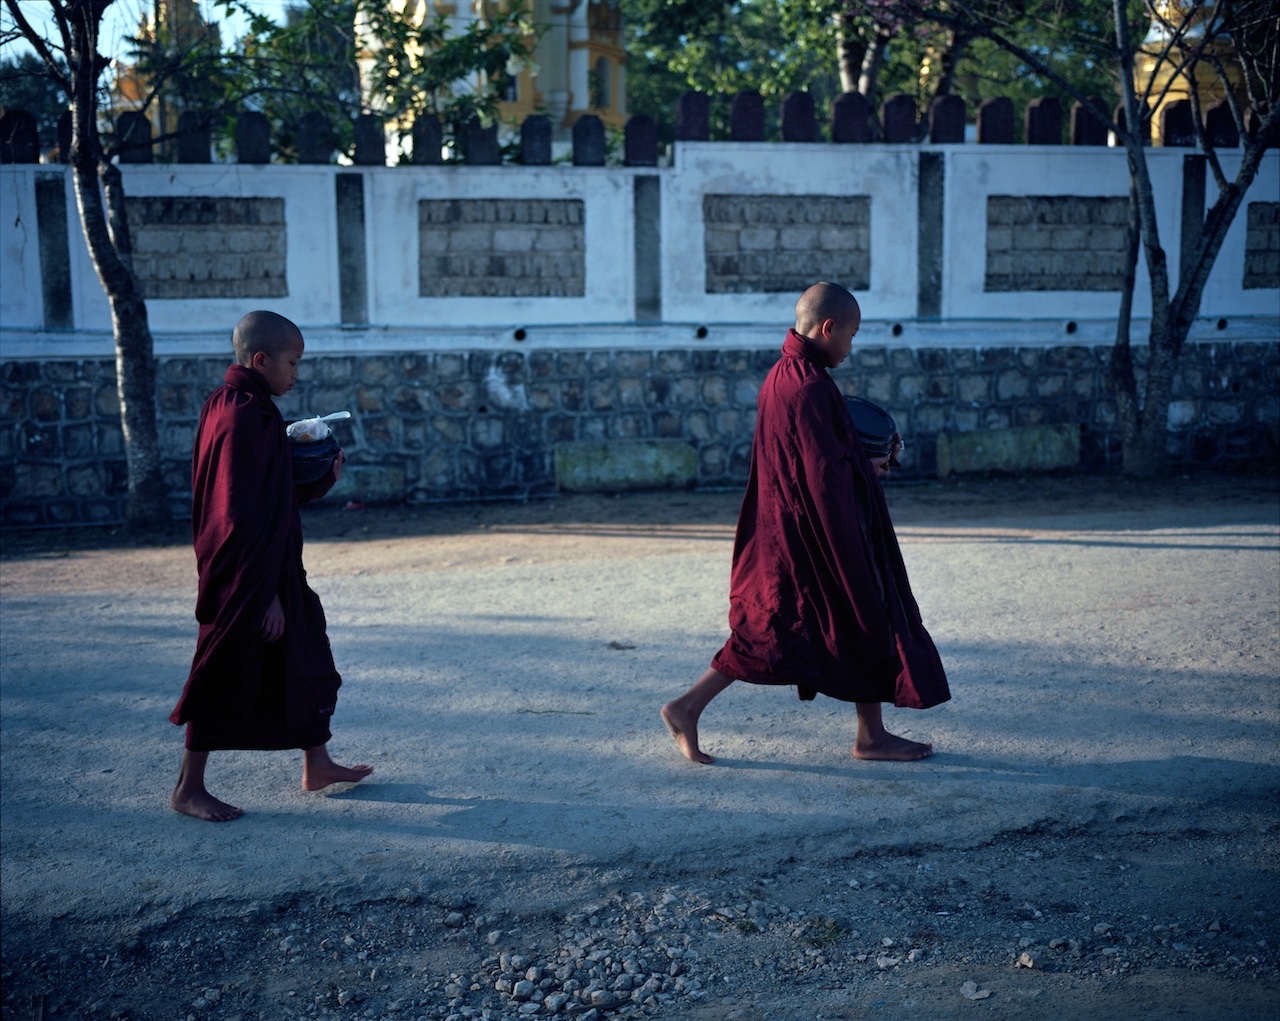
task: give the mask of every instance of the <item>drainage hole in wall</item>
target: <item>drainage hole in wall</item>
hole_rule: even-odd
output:
[[[513,336],[516,341],[522,341],[526,339],[527,333],[524,328],[517,328],[514,332]]]
[[[892,328],[892,335],[896,337],[901,335],[903,332],[903,326],[899,323],[895,323]]]
[[[1065,332],[1068,334],[1074,334],[1077,330],[1077,323],[1074,321],[1067,321],[1065,328]]]
[[[708,329],[704,326],[700,326],[696,328],[695,334],[698,339],[705,339],[708,334]]]
[[[1228,320],[1224,318],[1220,318],[1216,323],[1216,327],[1218,331],[1225,331],[1228,325]]]

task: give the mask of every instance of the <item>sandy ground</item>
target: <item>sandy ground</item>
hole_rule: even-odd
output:
[[[700,768],[678,757],[656,709],[695,678],[723,639],[736,493],[577,497],[523,505],[307,511],[307,569],[330,617],[330,635],[344,680],[331,748],[336,758],[376,765],[369,782],[319,795],[299,791],[296,753],[222,753],[210,763],[210,789],[247,810],[235,824],[204,825],[167,809],[182,733],[166,722],[193,650],[194,561],[184,536],[140,548],[105,530],[6,534],[0,569],[0,817],[4,926],[4,1018],[61,1016],[292,1017],[262,992],[252,1009],[154,988],[155,1015],[114,987],[107,962],[78,986],[76,948],[139,938],[302,899],[348,913],[388,902],[419,906],[416,941],[450,938],[440,918],[464,904],[471,931],[542,932],[629,889],[638,898],[678,889],[743,893],[772,876],[781,922],[772,928],[687,902],[703,928],[724,923],[701,955],[721,985],[650,1004],[653,1016],[716,1018],[961,1017],[1275,1017],[1280,1004],[1276,835],[1280,832],[1280,489],[1269,475],[1184,477],[1151,484],[1067,476],[891,487],[890,500],[917,598],[950,672],[954,701],[928,712],[886,711],[891,728],[935,743],[934,758],[905,766],[851,760],[852,708],[826,700],[800,704],[789,690],[735,685],[703,717],[703,745],[719,763]],[[909,911],[925,863],[950,877],[1013,868],[988,925],[967,901],[971,930],[918,964],[881,967],[860,913],[889,925],[893,888]],[[1144,963],[1013,967],[1037,918],[1031,904],[1059,904],[1058,937],[1098,939],[1099,903],[1110,897],[1153,948]],[[783,967],[784,922],[823,911],[836,918],[827,960]],[[419,1003],[417,1017],[476,1016],[428,1006],[421,965],[415,1001],[394,988],[341,1016],[393,1016],[388,1003]],[[888,867],[897,877],[887,900],[847,901]],[[976,1001],[958,993],[963,981],[985,975],[997,994]],[[1235,934],[1220,955],[1177,933]],[[918,903],[935,930],[957,913]],[[842,981],[820,977],[840,953],[850,962]],[[342,1010],[317,996],[298,1017]],[[732,943],[761,932],[756,951]],[[242,924],[242,953],[259,953]],[[1197,897],[1234,901],[1223,911]]]

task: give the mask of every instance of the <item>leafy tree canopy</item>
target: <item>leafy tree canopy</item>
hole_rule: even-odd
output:
[[[741,89],[757,89],[766,100],[766,110],[776,123],[778,101],[791,90],[808,90],[814,97],[821,122],[842,90],[838,53],[842,39],[850,42],[860,62],[880,40],[883,48],[870,80],[878,102],[893,94],[913,95],[923,115],[933,97],[943,91],[963,95],[972,113],[983,99],[1006,95],[1020,108],[1037,96],[1058,96],[1069,110],[1071,102],[1059,87],[989,42],[938,24],[923,14],[921,4],[882,0],[858,3],[835,0],[622,0],[628,40],[628,87],[631,112],[650,114],[670,133],[676,102],[683,91],[699,90],[713,97],[713,137],[727,137],[729,100]],[[1033,49],[1037,38],[1055,38],[1055,61],[1084,94],[1100,96],[1110,108],[1120,97],[1114,69],[1096,45],[1099,33],[1115,35],[1108,0],[1016,0],[971,5],[998,12],[1004,25]],[[1140,0],[1133,5],[1141,17]]]
[[[335,130],[337,148],[349,154],[353,147],[352,122],[359,113],[377,113],[407,135],[415,118],[430,114],[439,118],[446,130],[446,144],[452,144],[455,132],[473,116],[492,119],[511,78],[531,55],[537,34],[522,4],[506,5],[458,30],[443,14],[419,23],[380,0],[314,0],[288,9],[284,22],[277,22],[253,10],[242,0],[218,0],[219,6],[247,16],[250,30],[224,58],[229,74],[225,106],[260,110],[271,120],[279,149],[289,155],[296,146],[296,133],[303,114],[316,110],[324,113]]]
[[[0,108],[27,111],[35,117],[42,150],[48,149],[57,143],[57,122],[67,108],[67,97],[62,88],[45,73],[45,64],[33,53],[24,53],[15,58],[9,57],[0,60]]]
[[[417,23],[411,15],[380,0],[298,0],[277,20],[244,0],[215,0],[222,18],[204,22],[197,15],[167,18],[127,38],[123,52],[104,54],[99,102],[104,144],[110,152],[115,143],[110,119],[127,109],[159,114],[158,143],[163,146],[176,130],[180,113],[197,113],[212,133],[216,149],[229,159],[233,155],[236,118],[244,111],[262,112],[271,121],[273,152],[284,161],[297,158],[299,128],[305,114],[319,111],[331,126],[335,150],[350,155],[354,148],[353,120],[362,113],[377,113],[407,135],[415,118],[431,114],[442,120],[447,144],[452,144],[455,130],[477,115],[488,122],[497,116],[499,100],[511,80],[531,57],[538,34],[524,3],[502,4],[460,29],[442,14]],[[60,90],[40,57],[28,55],[3,63],[4,104],[32,110],[52,142],[57,117],[47,118]],[[239,39],[222,39],[216,22],[235,13],[248,28]],[[63,44],[57,37],[47,40],[49,53],[57,53]]]

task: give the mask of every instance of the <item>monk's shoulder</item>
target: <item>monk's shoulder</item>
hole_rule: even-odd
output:
[[[219,460],[229,458],[234,470],[262,472],[265,464],[276,458],[276,450],[285,443],[283,422],[273,406],[266,408],[250,394],[231,386],[224,386],[209,396],[201,418],[196,441],[196,456],[201,459],[214,458]]]
[[[245,390],[225,384],[210,395],[205,404],[205,418],[222,422],[228,427],[268,429],[274,426],[284,427],[273,404]]]

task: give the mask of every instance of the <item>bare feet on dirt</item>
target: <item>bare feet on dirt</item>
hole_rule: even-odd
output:
[[[853,757],[866,760],[891,761],[914,761],[933,755],[933,744],[913,741],[885,732],[875,740],[864,742],[860,740],[855,743],[852,750]]]
[[[309,791],[317,791],[336,783],[355,783],[364,779],[373,772],[373,765],[361,764],[350,767],[342,766],[331,759],[325,745],[305,749],[302,782],[302,789]]]
[[[660,712],[663,721],[682,754],[695,763],[709,764],[715,761],[713,757],[701,751],[698,747],[696,720],[690,721],[681,710],[676,700],[663,705]]]
[[[224,802],[214,797],[204,790],[189,792],[176,787],[170,799],[170,806],[176,811],[205,821],[218,822],[231,821],[240,817],[243,813],[242,809]]]

